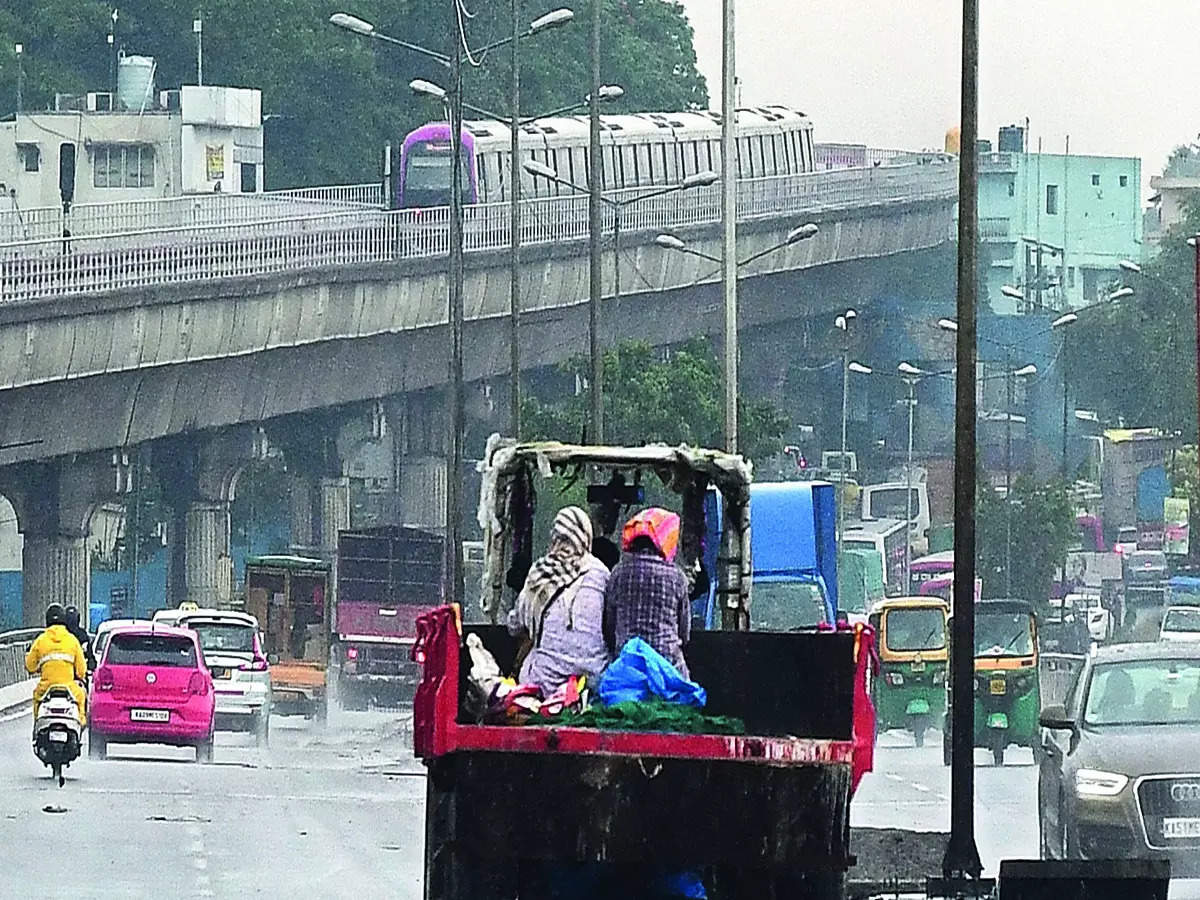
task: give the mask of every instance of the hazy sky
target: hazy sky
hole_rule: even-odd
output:
[[[995,140],[998,126],[1030,119],[1033,149],[1040,135],[1046,152],[1061,152],[1068,133],[1073,153],[1140,156],[1144,181],[1159,172],[1172,147],[1195,139],[1200,127],[1200,1],[1186,0],[983,0],[980,31],[980,135]],[[776,101],[799,109],[812,116],[817,140],[841,140],[906,148],[941,147],[946,129],[959,121],[961,3],[957,0],[856,0],[840,3],[805,0],[739,0],[737,7],[737,64],[744,106]],[[720,103],[721,0],[682,0],[695,30],[695,44],[714,108]]]

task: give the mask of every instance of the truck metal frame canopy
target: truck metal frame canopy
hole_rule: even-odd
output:
[[[633,447],[577,445],[549,442],[517,443],[494,434],[489,440],[483,461],[478,465],[482,480],[478,520],[483,531],[485,555],[481,589],[481,607],[491,615],[504,608],[504,569],[508,562],[514,517],[509,511],[509,486],[514,479],[539,473],[545,478],[558,474],[573,474],[588,467],[618,471],[654,471],[669,488],[681,494],[693,488],[698,477],[720,490],[729,522],[736,536],[735,550],[723,565],[732,563],[730,585],[750,585],[750,500],[751,464],[738,455],[708,449],[660,445]],[[689,551],[688,528],[703,523],[688,523],[685,516],[685,531],[680,561],[690,563],[685,557]],[[748,596],[741,596],[741,605],[748,605]],[[727,583],[718,576],[718,584]]]

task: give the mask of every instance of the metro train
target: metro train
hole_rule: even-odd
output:
[[[721,115],[712,111],[603,115],[600,123],[604,190],[676,185],[689,175],[704,171],[721,172]],[[811,122],[804,114],[781,105],[738,110],[737,167],[739,179],[812,172],[816,170]],[[399,164],[388,173],[392,208],[446,207],[450,203],[451,135],[447,122],[425,124],[408,134],[402,143]],[[466,120],[462,136],[462,188],[465,203],[505,202],[509,199],[511,133],[507,124],[494,120]],[[589,118],[582,115],[542,119],[521,126],[520,154],[554,170],[561,180],[585,187],[589,169]],[[563,196],[573,193],[570,187],[522,171],[521,196],[528,198]]]

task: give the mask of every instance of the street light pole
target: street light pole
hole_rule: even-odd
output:
[[[519,157],[520,63],[521,24],[520,13],[520,0],[511,0],[512,33],[510,95],[510,338],[510,429],[515,440],[520,440],[521,433],[520,342],[520,266],[521,226],[520,195],[521,170]]]
[[[724,331],[725,451],[736,454],[738,448],[738,369],[736,223],[737,178],[736,157],[736,65],[735,42],[735,0],[722,0],[722,132],[721,136],[722,236],[721,274],[724,303]]]
[[[1012,394],[1013,375],[1011,354],[1006,350],[1005,361],[1006,367],[1005,374],[1006,396],[1005,416],[1006,426],[1005,451],[1005,597],[1011,598],[1011,450]]]
[[[601,0],[592,0],[591,33],[591,85],[589,95],[589,271],[590,279],[589,302],[589,349],[591,376],[590,397],[590,442],[597,445],[603,443],[603,362],[600,333],[602,277],[601,239],[602,235],[602,166],[600,136],[600,62]]]
[[[903,589],[906,593],[911,591],[911,532],[913,515],[912,506],[912,477],[914,434],[915,394],[916,378],[906,378],[908,393],[907,399],[908,411],[907,459],[906,472],[906,523],[908,527],[904,547],[905,552]]]
[[[850,370],[850,333],[851,323],[857,319],[857,313],[853,310],[848,310],[836,318],[835,325],[843,332],[842,355],[842,400],[841,423],[841,445],[839,475],[840,487],[838,501],[837,544],[840,549],[843,536],[846,499],[848,400],[848,377]]]

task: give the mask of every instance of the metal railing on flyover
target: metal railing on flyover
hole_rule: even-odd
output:
[[[1039,657],[1039,683],[1042,707],[1063,704],[1067,694],[1087,659],[1084,655],[1053,653],[1041,653]]]
[[[382,208],[383,193],[381,184],[357,184],[281,190],[256,194],[214,193],[72,205],[66,213],[61,206],[0,210],[0,243],[15,244],[61,238],[68,232],[70,238],[138,232],[194,226],[231,224],[344,211],[349,207]]]
[[[25,656],[33,642],[43,629],[25,629],[0,633],[0,688],[7,687],[31,679],[25,668]]]
[[[0,302],[92,294],[137,288],[338,266],[440,256],[447,253],[449,216],[447,208],[410,209],[388,212],[356,208],[350,211],[295,218],[140,232],[0,245]],[[917,164],[744,180],[738,186],[738,221],[808,216],[841,209],[955,198],[957,187],[956,167],[948,164]],[[656,197],[628,207],[622,214],[622,228],[628,232],[658,230],[720,222],[720,186],[714,186]],[[587,197],[565,196],[523,201],[520,241],[533,245],[588,239]],[[468,253],[509,247],[509,206],[502,202],[466,208],[464,242]],[[611,230],[614,212],[606,204],[604,229]],[[614,200],[637,196],[636,189],[612,193]]]

